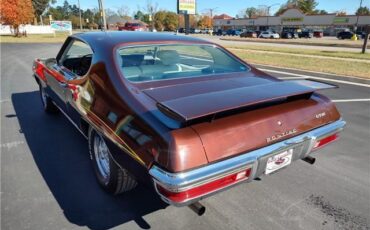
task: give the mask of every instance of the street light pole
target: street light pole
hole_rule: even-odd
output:
[[[80,4],[80,0],[78,0],[79,15],[80,25],[80,29],[82,32],[82,22],[81,11]]]
[[[267,16],[266,22],[267,26],[266,24],[267,29],[268,27],[269,22],[270,8],[274,7],[272,6],[280,5],[277,3],[267,6],[268,5],[260,5],[261,8],[261,6],[266,8],[267,10],[267,15],[266,18]]]
[[[103,30],[107,30],[107,25],[106,21],[105,12],[103,4],[103,0],[98,0],[99,4],[99,6],[100,10],[103,23]]]
[[[355,33],[357,31],[359,18],[360,15],[358,13],[355,26],[354,31]],[[363,0],[360,0],[360,7],[359,8],[363,7],[362,6],[362,4]]]

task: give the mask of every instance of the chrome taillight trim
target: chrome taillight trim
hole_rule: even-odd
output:
[[[258,163],[258,159],[277,153],[301,144],[306,141],[310,142],[308,147],[305,150],[305,154],[302,154],[301,158],[306,157],[311,151],[316,141],[339,132],[342,131],[346,124],[345,120],[339,119],[339,120],[291,138],[265,147],[252,151],[243,154],[238,156],[189,171],[176,173],[171,173],[164,170],[155,165],[149,170],[149,174],[153,177],[155,183],[159,184],[166,189],[173,192],[180,192],[202,185],[245,169],[252,168],[251,176],[245,181],[250,181],[257,177],[259,177],[261,173],[257,173]],[[178,206],[190,204],[188,202],[175,204],[164,197],[157,191],[166,202]]]

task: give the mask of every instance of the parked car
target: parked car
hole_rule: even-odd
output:
[[[218,45],[198,38],[179,36],[167,33],[91,32],[74,34],[68,37],[55,58],[36,59],[33,64],[33,73],[40,90],[40,96],[43,109],[49,114],[60,112],[70,121],[87,140],[90,157],[97,181],[106,191],[117,194],[131,190],[139,183],[144,184],[169,204],[180,206],[190,205],[200,215],[205,208],[197,201],[243,182],[251,182],[255,179],[278,171],[301,159],[310,163],[314,163],[313,152],[338,139],[338,135],[345,125],[334,103],[316,91],[335,88],[335,86],[319,82],[303,80],[284,81],[261,72]]]
[[[259,35],[263,32],[261,31],[257,30],[255,31],[257,35],[257,37],[259,37]]]
[[[299,37],[297,32],[295,31],[283,31],[281,35],[282,38],[290,39],[294,38],[298,38]]]
[[[359,40],[360,39],[364,39],[366,37],[366,33],[362,31],[357,31],[356,34]]]
[[[147,27],[145,25],[138,23],[131,23],[127,22],[123,27],[121,26],[118,27],[118,30],[121,31],[147,31]]]
[[[239,30],[230,29],[226,31],[226,35],[233,36],[240,36],[241,32],[240,30]]]
[[[190,31],[190,33],[195,34],[200,34],[201,32],[201,30],[196,28],[191,28]]]
[[[313,38],[313,32],[310,30],[303,30],[299,33],[298,34],[299,38]]]
[[[259,38],[271,38],[276,39],[280,38],[280,35],[278,33],[271,31],[263,31],[259,36]]]
[[[323,31],[318,30],[313,32],[313,37],[318,38],[322,38],[323,36]]]
[[[338,39],[351,39],[353,37],[354,33],[350,31],[342,31],[338,33],[337,36]]]
[[[244,31],[246,32],[242,32],[240,35],[240,37],[253,38],[257,38],[257,33],[253,31]]]
[[[225,32],[221,29],[216,30],[218,31],[213,31],[213,35],[217,36],[221,36],[224,35]]]

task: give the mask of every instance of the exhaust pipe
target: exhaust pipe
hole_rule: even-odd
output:
[[[314,164],[316,160],[316,158],[309,156],[306,157],[302,159],[302,160],[310,164]]]
[[[191,210],[195,212],[198,216],[202,216],[205,213],[206,209],[203,205],[198,202],[196,202],[188,206]]]

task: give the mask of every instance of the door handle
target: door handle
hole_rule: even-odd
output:
[[[65,82],[59,82],[59,86],[64,87],[62,88],[67,88],[68,86],[69,85]]]

